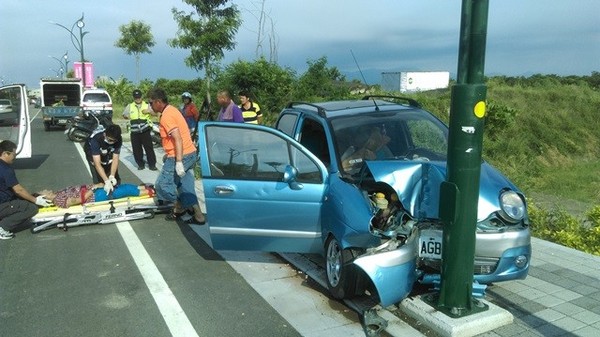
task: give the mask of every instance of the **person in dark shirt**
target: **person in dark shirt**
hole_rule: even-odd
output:
[[[16,144],[10,141],[6,140],[0,143],[0,239],[10,239],[14,236],[13,232],[27,227],[30,219],[38,213],[38,206],[46,207],[52,203],[42,194],[36,197],[29,193],[18,181],[13,167],[11,166],[16,158]]]
[[[104,132],[100,132],[91,136],[86,142],[84,146],[84,151],[87,159],[94,184],[103,183],[105,192],[109,195],[115,186],[119,184],[121,180],[118,172],[119,158],[122,142],[121,129],[119,125],[114,124],[108,126]]]

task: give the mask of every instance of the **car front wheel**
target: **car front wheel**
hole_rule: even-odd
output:
[[[346,249],[342,249],[337,240],[332,235],[327,241],[325,245],[326,251],[326,269],[328,289],[333,297],[337,299],[349,298],[355,295],[357,277],[356,266],[351,262],[353,258],[351,250]]]

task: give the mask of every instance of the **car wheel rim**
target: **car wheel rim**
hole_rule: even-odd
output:
[[[339,246],[335,240],[331,240],[327,250],[327,274],[328,280],[330,285],[334,287],[338,285],[340,279],[341,267],[341,251]]]

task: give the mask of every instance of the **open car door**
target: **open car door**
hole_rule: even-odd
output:
[[[296,141],[279,131],[268,127],[239,123],[201,122],[198,127],[201,170],[211,239],[214,249],[231,250],[255,250],[277,252],[322,252],[321,213],[327,178],[327,171],[323,163]]]
[[[22,84],[15,84],[6,86],[0,87],[0,141],[7,140],[14,142],[17,146],[17,158],[30,158],[32,154],[31,135],[28,104],[29,102],[27,94],[26,86]]]

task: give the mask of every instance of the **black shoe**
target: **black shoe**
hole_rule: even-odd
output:
[[[143,165],[138,165],[138,170],[144,170],[145,168],[145,166]]]
[[[174,221],[176,220],[186,213],[186,211],[180,212],[176,212],[173,210],[172,209],[170,213],[165,216],[165,220],[170,221]]]
[[[151,166],[150,165],[149,170],[153,171],[157,171],[158,170],[156,166]]]

